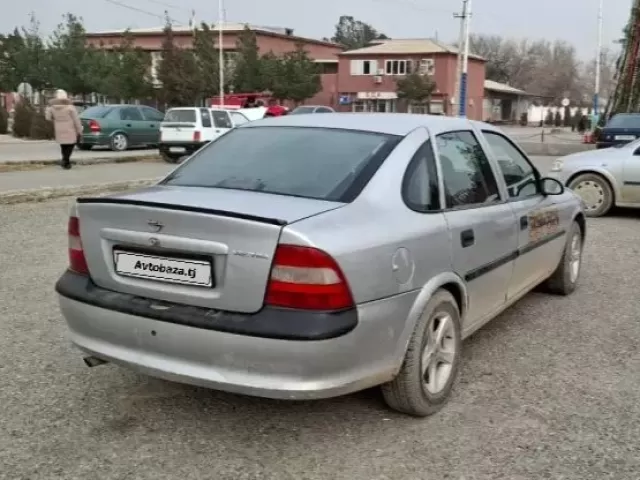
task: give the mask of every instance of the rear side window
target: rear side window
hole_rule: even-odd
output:
[[[211,117],[209,113],[209,110],[205,108],[201,108],[200,110],[202,122],[202,126],[206,128],[208,128],[212,127]]]
[[[141,109],[146,120],[155,121],[162,121],[164,117],[164,116],[161,112],[149,107],[141,107]]]
[[[195,109],[170,109],[166,114],[164,118],[164,122],[190,123],[195,123],[197,119],[196,118],[196,113]]]
[[[225,128],[229,129],[233,127],[228,113],[225,111],[215,110],[211,110],[211,114],[213,118],[214,126],[217,128]]]
[[[201,150],[187,162],[174,171],[163,183],[173,185],[236,189],[343,202],[350,202],[357,196],[401,138],[397,136],[346,130],[303,127],[251,127],[232,130]]]
[[[431,141],[429,140],[422,145],[414,155],[407,168],[402,185],[402,196],[407,206],[411,209],[418,212],[426,212],[439,210],[440,206],[436,164]]]
[[[96,106],[85,109],[87,110],[82,111],[81,118],[103,118],[107,116],[113,109],[113,107],[103,106]]]
[[[306,114],[313,113],[314,111],[314,107],[298,107],[292,111],[291,114]]]

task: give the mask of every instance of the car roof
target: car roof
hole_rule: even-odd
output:
[[[392,113],[327,113],[322,115],[299,116],[295,115],[289,116],[272,117],[262,120],[258,120],[241,126],[240,128],[254,128],[264,126],[334,128],[405,136],[417,128],[425,127],[433,134],[460,129],[469,129],[472,125],[481,126],[484,130],[500,131],[488,123],[473,121],[460,117],[451,117],[431,115]]]

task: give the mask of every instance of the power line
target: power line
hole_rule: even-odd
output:
[[[172,9],[176,10],[185,11],[191,12],[192,10],[193,9],[182,6],[179,6],[162,1],[158,0],[145,0],[148,2],[152,3]]]
[[[132,6],[117,0],[104,0],[105,2],[124,8],[141,13],[163,20],[165,20],[165,16]],[[179,25],[182,25],[182,23],[170,17],[169,16],[169,20]]]

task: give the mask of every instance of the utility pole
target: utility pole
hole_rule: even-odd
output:
[[[460,26],[458,42],[457,67],[455,81],[454,94],[453,98],[455,102],[452,104],[453,116],[457,115],[459,111],[459,106],[458,104],[460,96],[460,83],[462,72],[462,58],[464,46],[465,19],[466,17],[467,0],[463,0],[463,9],[461,14],[453,14],[454,18],[460,19]]]
[[[460,78],[459,117],[466,117],[467,107],[467,91],[468,69],[469,44],[470,28],[471,6],[471,0],[464,0],[463,8],[464,38],[464,48],[462,58],[462,70]]]
[[[593,103],[593,113],[595,121],[598,122],[599,110],[599,97],[600,91],[602,54],[603,32],[603,0],[599,0],[598,21],[597,53],[595,70],[595,89]]]
[[[224,9],[223,0],[218,0],[218,18],[219,16],[218,25],[219,69],[219,91],[220,107],[224,107],[224,84],[225,80],[224,76],[225,74],[224,51],[223,41],[224,17]]]

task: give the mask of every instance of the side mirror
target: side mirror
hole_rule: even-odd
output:
[[[553,195],[560,195],[564,193],[565,189],[563,184],[557,179],[548,177],[545,177],[540,180],[541,190],[542,194],[546,196]]]

